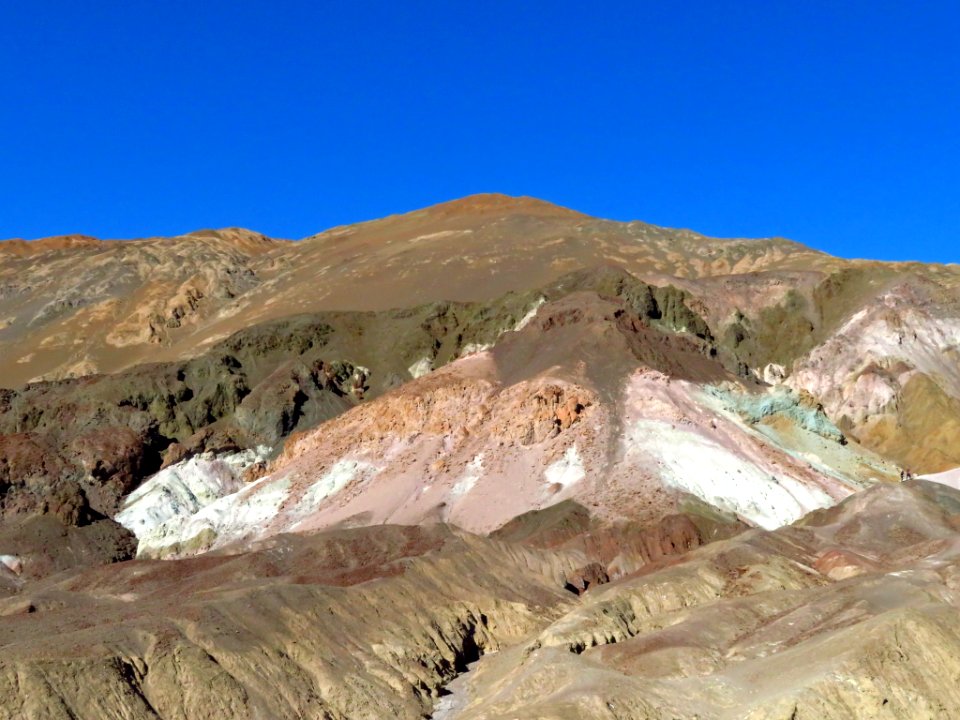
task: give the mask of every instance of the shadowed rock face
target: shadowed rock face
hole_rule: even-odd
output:
[[[235,229],[121,242],[76,236],[0,243],[0,717],[226,717],[437,718],[923,718],[956,716],[955,548],[960,510],[954,467],[960,466],[960,269],[837,259],[784,240],[716,240],[690,232],[601,220],[532,199],[485,195],[327,232],[293,243]],[[895,483],[904,465],[941,483]]]
[[[17,560],[0,567],[0,596],[18,593],[26,585],[41,578],[86,566],[107,564],[132,558],[136,550],[136,537],[111,519],[95,520],[79,527],[65,523],[52,514],[34,514],[23,519],[5,521],[0,527],[0,547],[4,547],[4,555]]]
[[[34,384],[17,391],[6,391],[0,402],[0,483],[8,488],[0,500],[3,515],[19,515],[33,511],[48,495],[43,479],[55,480],[67,497],[53,511],[68,523],[81,523],[87,510],[111,516],[118,508],[120,498],[161,467],[165,454],[174,459],[202,449],[227,450],[243,445],[272,444],[296,427],[303,417],[302,406],[310,399],[312,413],[336,413],[350,405],[352,368],[341,363],[326,364],[296,353],[299,348],[306,352],[329,328],[313,324],[286,335],[289,324],[282,324],[266,339],[256,332],[249,346],[237,338],[190,362],[143,366],[122,374]],[[284,340],[271,345],[269,339]]]

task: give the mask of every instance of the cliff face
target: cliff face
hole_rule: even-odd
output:
[[[957,267],[841,260],[782,239],[723,240],[637,223],[606,222],[529,198],[484,195],[285,242],[238,228],[132,241],[102,241],[80,236],[0,243],[0,598],[2,716],[248,717],[377,717],[377,701],[400,717],[591,717],[929,717],[955,711],[951,687],[938,694],[951,665],[953,494],[923,483],[898,484],[903,467],[951,485],[960,462],[960,271]],[[488,654],[441,705],[446,684]],[[926,661],[942,673],[920,679]]]

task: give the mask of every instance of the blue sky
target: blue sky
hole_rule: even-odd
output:
[[[301,237],[331,226],[401,212],[476,192],[495,191],[538,196],[597,216],[685,227],[718,236],[784,236],[844,256],[960,262],[960,5],[956,2],[697,2],[375,2],[67,1],[29,0],[0,8],[0,237],[32,237],[76,231],[111,238],[173,233],[238,224],[280,237]]]

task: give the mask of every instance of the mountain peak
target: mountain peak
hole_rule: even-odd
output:
[[[490,212],[517,212],[563,216],[589,217],[583,213],[543,200],[528,196],[515,196],[499,193],[479,193],[427,207],[422,212],[450,214],[466,214]]]

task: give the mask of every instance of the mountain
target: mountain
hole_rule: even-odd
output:
[[[689,231],[597,219],[532,198],[480,195],[287,242],[242,229],[205,230],[174,237],[104,242],[84,236],[0,242],[0,623],[1,716],[242,717],[411,717],[862,717],[930,717],[960,704],[945,685],[956,642],[948,622],[957,497],[953,469],[960,465],[960,266],[839,259],[784,239],[712,239]],[[931,643],[896,639],[914,629]],[[899,482],[906,470],[934,481]],[[876,664],[875,653],[892,653],[896,662]],[[934,652],[940,675],[924,676]]]

